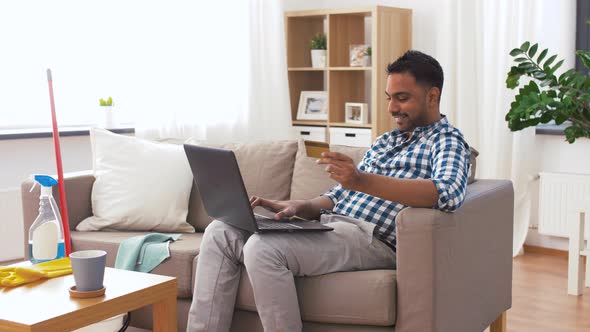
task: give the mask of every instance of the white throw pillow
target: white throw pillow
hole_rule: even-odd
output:
[[[186,222],[193,177],[183,149],[181,145],[161,144],[126,136],[114,134],[106,130],[92,129],[90,133],[95,181],[92,189],[91,202],[94,216],[87,218],[77,225],[76,229],[80,231],[94,231],[105,229],[132,231],[186,232],[194,232],[194,228]]]

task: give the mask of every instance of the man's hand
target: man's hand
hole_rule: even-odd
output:
[[[277,220],[287,217],[292,217],[299,214],[304,211],[307,201],[292,200],[290,201],[280,201],[270,200],[255,196],[250,197],[250,203],[253,209],[258,206],[259,206],[276,213],[273,218]]]
[[[325,164],[327,165],[325,169],[330,175],[330,177],[342,185],[346,189],[356,190],[361,187],[364,180],[364,173],[358,169],[353,160],[346,155],[335,152],[322,152],[322,158],[317,160],[317,164]]]

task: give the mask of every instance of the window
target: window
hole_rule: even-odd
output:
[[[185,108],[201,121],[209,121],[208,117],[219,117],[219,108],[203,107],[203,101],[214,99],[217,106],[230,103],[227,93],[247,93],[247,86],[234,77],[247,69],[248,59],[241,44],[248,45],[246,23],[248,5],[247,1],[207,2],[186,0],[153,1],[121,0],[2,0],[0,6],[0,128],[50,127],[51,122],[46,68],[52,69],[56,108],[60,126],[96,123],[99,115],[99,98],[113,97],[118,120],[124,123],[146,118],[156,113]],[[214,85],[216,95],[210,91]],[[224,92],[218,86],[225,86]],[[234,85],[227,83],[233,79]]]
[[[590,25],[585,21],[590,19],[590,1],[586,0],[577,0],[576,15],[576,50],[590,50]],[[567,121],[560,125],[557,125],[552,121],[548,123],[536,126],[536,134],[551,135],[564,135],[564,129],[571,124]],[[575,68],[580,71],[588,73],[588,69],[585,68],[580,59],[576,55],[575,60]]]
[[[576,50],[590,50],[590,25],[586,21],[590,19],[590,1],[586,0],[577,0],[576,21]],[[576,69],[583,72],[588,73],[588,69],[584,67],[580,59],[576,56]]]

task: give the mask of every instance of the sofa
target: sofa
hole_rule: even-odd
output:
[[[434,209],[406,208],[396,217],[397,235],[397,270],[379,270],[340,272],[320,276],[295,278],[305,331],[321,332],[336,331],[465,332],[482,331],[492,324],[492,331],[505,331],[505,311],[511,307],[513,203],[513,189],[510,181],[479,179],[467,186],[467,194],[463,206],[454,213],[445,213]],[[223,146],[234,150],[249,194],[268,195],[275,199],[299,199],[316,196],[335,184],[313,160],[305,155],[304,146],[301,141],[282,141]],[[178,281],[177,313],[179,330],[185,331],[194,283],[194,274],[203,232],[211,218],[207,216],[197,188],[193,183],[187,220],[196,229],[196,233],[185,233],[180,240],[170,244],[171,257],[151,272],[176,277]],[[94,178],[92,171],[64,175],[73,250],[98,249],[107,251],[107,265],[113,267],[119,244],[125,239],[147,232],[109,231],[82,232],[76,230],[77,223],[92,215],[91,196]],[[252,289],[245,270],[243,270],[231,331],[263,331],[255,306]],[[25,246],[28,242],[28,230],[37,214],[39,191],[28,192],[32,184],[28,179],[22,183],[22,194]],[[152,329],[151,307],[132,312],[131,325],[139,328]],[[361,159],[365,148],[331,146],[332,150],[346,153],[357,161]],[[60,199],[55,186],[54,197]]]

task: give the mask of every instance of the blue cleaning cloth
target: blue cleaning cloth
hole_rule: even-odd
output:
[[[136,236],[128,239],[122,242],[119,247],[115,263],[115,268],[143,272],[150,272],[170,256],[169,247],[170,242],[178,240],[182,234],[173,234],[151,233],[151,234]]]

